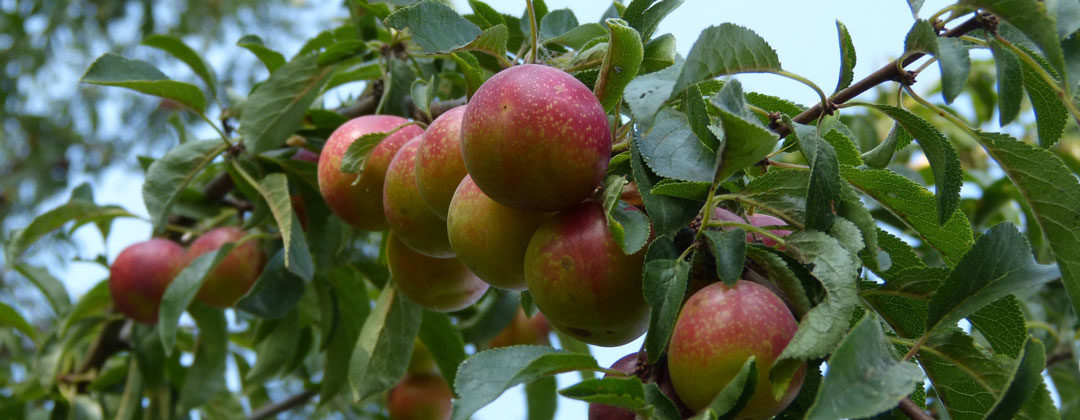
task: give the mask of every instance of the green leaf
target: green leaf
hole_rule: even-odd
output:
[[[683,96],[682,107],[687,116],[690,127],[693,132],[700,142],[710,151],[715,154],[719,150],[720,142],[716,135],[712,133],[709,127],[711,120],[701,92],[697,84],[687,87]]]
[[[680,259],[658,259],[646,262],[643,272],[643,295],[646,301],[651,307],[651,316],[644,346],[650,364],[657,362],[667,346],[686,291],[689,275],[690,265],[687,261]]]
[[[750,399],[755,393],[758,377],[756,361],[754,356],[750,356],[743,364],[736,375],[717,395],[704,410],[691,419],[700,420],[715,418],[724,419],[734,419],[736,415],[746,407]]]
[[[586,380],[567,388],[557,391],[561,395],[568,398],[584,401],[591,404],[595,403],[618,407],[633,411],[640,411],[647,407],[645,396],[644,387],[640,379],[635,376],[625,377],[605,377],[601,379],[592,379]]]
[[[296,57],[273,72],[267,80],[254,89],[242,106],[240,133],[249,152],[257,154],[282,146],[287,138],[299,127],[306,111],[320,94],[323,86],[328,82],[336,67],[332,66],[321,66],[317,64],[318,57],[315,53]]]
[[[870,417],[894,407],[909,394],[914,387],[922,382],[923,374],[918,366],[910,362],[896,360],[895,348],[888,342],[876,316],[869,314],[860,320],[829,358],[829,371],[818,389],[817,398],[807,414],[807,419],[829,419]]]
[[[547,376],[525,384],[526,401],[528,406],[527,417],[528,420],[553,420],[558,407],[557,383],[555,376]]]
[[[109,221],[118,217],[137,217],[120,206],[99,206],[91,202],[74,200],[39,215],[23,228],[14,231],[10,239],[4,246],[5,258],[10,263],[15,263],[28,248],[42,237],[49,233],[62,227],[70,222],[79,225],[90,222]]]
[[[481,408],[493,401],[506,390],[518,384],[525,383],[550,375],[579,370],[594,370],[599,368],[595,360],[587,354],[565,352],[546,346],[511,346],[480,352],[467,359],[459,366],[458,375],[455,381],[455,387],[458,397],[452,413],[452,420],[464,420]]]
[[[1022,69],[1020,59],[1010,50],[995,40],[991,40],[990,45],[993,56],[996,71],[997,99],[999,111],[999,126],[1004,126],[1015,119],[1019,114],[1024,87]]]
[[[1001,223],[992,228],[978,239],[973,247],[955,267],[946,280],[937,290],[929,303],[927,325],[931,331],[940,326],[951,326],[986,305],[1016,291],[1035,287],[1060,277],[1060,273],[1052,266],[1043,266],[1035,262],[1028,244],[1022,233],[1012,223]]]
[[[376,132],[362,135],[354,140],[349,146],[342,158],[340,166],[340,172],[348,174],[358,174],[362,173],[367,158],[372,150],[387,137],[394,132]]]
[[[654,418],[658,420],[678,420],[682,418],[678,409],[675,404],[667,395],[662,392],[656,383],[649,383],[644,385],[645,399],[654,410],[653,413]]]
[[[469,0],[468,2],[470,7],[476,15],[482,18],[493,26],[501,23],[505,23],[501,14],[489,5],[479,0]]]
[[[142,44],[165,51],[183,62],[199,77],[205,82],[211,94],[211,97],[217,97],[216,79],[211,69],[198,54],[181,40],[172,36],[159,34],[155,34],[143,39]]]
[[[888,170],[866,169],[862,170],[842,165],[840,174],[853,186],[872,198],[913,229],[920,237],[941,254],[947,265],[954,266],[971,247],[974,242],[970,224],[963,212],[954,212],[944,224],[938,224],[939,211],[935,211],[934,199],[931,193],[907,178]]]
[[[166,223],[171,208],[180,195],[197,175],[226,149],[225,145],[218,141],[198,141],[183,144],[169,151],[161,158],[153,162],[148,169],[142,191],[143,199],[152,222],[156,231],[161,231]]]
[[[63,283],[52,275],[47,269],[33,266],[21,263],[14,263],[14,268],[17,272],[33,283],[49,302],[51,307],[58,318],[65,316],[71,308],[71,299]],[[14,262],[14,259],[8,257],[7,261]],[[11,245],[10,241],[7,246]]]
[[[248,293],[236,303],[236,307],[264,319],[274,319],[282,317],[299,303],[305,290],[305,284],[302,278],[285,268],[285,248],[275,253],[261,272],[256,282]]]
[[[675,63],[665,69],[640,76],[633,79],[625,88],[623,97],[633,116],[645,127],[651,126],[655,115],[662,106],[672,95],[675,83],[680,74],[683,62],[677,57]]]
[[[348,372],[354,402],[360,402],[389,389],[395,385],[405,373],[414,342],[421,323],[422,309],[402,295],[396,289],[393,282],[388,282],[379,297],[372,312],[365,320],[351,357]]]
[[[840,186],[841,192],[838,215],[852,222],[860,231],[864,247],[861,251],[864,263],[869,269],[878,269],[879,262],[876,220],[862,202],[856,190],[849,184],[843,182]]]
[[[579,50],[595,38],[607,36],[608,32],[604,25],[597,23],[589,22],[573,28],[560,35],[547,39],[541,40],[545,44],[556,44],[565,46],[575,50]]]
[[[779,138],[775,133],[763,126],[746,105],[740,82],[733,80],[724,85],[720,92],[711,99],[712,104],[716,106],[718,111],[718,122],[723,131],[723,149],[720,161],[721,166],[716,178],[725,179],[736,172],[757,163],[773,150]],[[711,176],[706,182],[712,181]]]
[[[798,141],[800,148],[810,165],[810,178],[807,188],[805,208],[805,223],[807,228],[823,231],[827,231],[832,227],[835,215],[833,212],[840,202],[840,186],[839,165],[836,150],[827,142],[818,135],[817,127],[794,123],[788,118],[784,122],[793,128],[791,134]]]
[[[253,53],[266,67],[269,72],[272,73],[281,66],[285,64],[286,60],[282,54],[267,47],[258,36],[249,34],[243,36],[237,41],[236,45],[246,49]]]
[[[837,30],[841,58],[839,78],[834,92],[838,92],[848,87],[853,80],[854,75],[853,71],[856,63],[856,54],[850,34],[846,26],[837,19],[835,23]]]
[[[859,166],[863,164],[861,156],[855,144],[852,139],[838,130],[833,129],[828,131],[822,139],[832,146],[837,156],[838,163],[853,166]]]
[[[291,272],[304,279],[310,281],[314,273],[314,267],[301,224],[292,207],[287,180],[285,173],[272,173],[259,180],[254,186],[267,203],[278,227],[283,240],[284,254],[284,264]]]
[[[1051,65],[1060,75],[1065,67],[1063,54],[1057,33],[1057,26],[1054,20],[1048,13],[1046,3],[1035,0],[963,0],[960,4],[981,8],[995,15],[1018,29],[1033,40],[1042,50]]]
[[[665,34],[649,41],[644,46],[643,59],[638,73],[641,74],[651,73],[668,67],[674,64],[676,60],[677,48],[675,37],[671,34]]]
[[[538,27],[538,40],[542,43],[546,40],[557,37],[565,33],[578,26],[578,22],[571,9],[560,9],[552,10],[543,16]]]
[[[899,124],[894,123],[892,127],[884,140],[872,149],[860,156],[863,161],[869,168],[876,169],[885,169],[891,161],[893,156],[898,149],[899,139],[905,132]]]
[[[12,327],[20,331],[33,341],[37,342],[39,338],[37,330],[23,317],[12,307],[0,301],[0,325]]]
[[[367,287],[364,280],[358,272],[350,266],[343,266],[328,273],[325,279],[327,287],[319,297],[326,299],[326,303],[320,302],[320,306],[334,308],[332,330],[324,339],[327,343],[324,366],[332,366],[340,368],[325,369],[320,394],[320,404],[327,402],[337,395],[348,380],[349,369],[343,368],[350,365],[350,360],[362,327],[371,310]],[[329,318],[323,318],[327,323]]]
[[[846,247],[861,248],[863,244],[844,244],[823,232],[809,231],[798,231],[785,238],[791,255],[801,263],[814,265],[810,274],[819,281],[827,294],[826,298],[811,309],[802,317],[797,332],[777,359],[770,372],[774,395],[781,394],[786,390],[794,373],[803,361],[822,357],[831,352],[842,339],[850,324],[851,312],[859,304],[854,281],[861,264],[857,257],[849,252]]]
[[[990,344],[996,354],[1001,354],[1014,358],[1018,358],[1023,350],[1028,334],[1024,316],[1019,302],[1014,295],[1007,295],[991,303],[967,317],[975,329],[977,329]]]
[[[446,381],[453,387],[459,365],[466,359],[465,344],[460,331],[455,327],[447,314],[424,309],[418,333],[421,340],[430,353]]]
[[[477,38],[468,44],[454,51],[463,51],[470,50],[483,52],[501,60],[506,60],[506,45],[509,34],[506,25],[501,23],[484,30]]]
[[[1016,186],[1030,206],[1038,223],[1045,235],[1059,267],[1065,289],[1073,305],[1074,313],[1080,313],[1080,225],[1075,221],[1080,220],[1080,182],[1053,152],[1015,140],[1003,134],[981,133],[980,138],[989,155],[995,159]]]
[[[633,28],[640,32],[642,40],[648,41],[659,25],[662,20],[676,8],[683,3],[683,0],[660,0],[657,4],[656,0],[633,0],[626,8],[622,16],[630,25]]]
[[[227,322],[223,311],[201,304],[196,304],[191,307],[190,313],[199,329],[199,338],[194,354],[194,362],[185,370],[184,383],[180,391],[179,404],[182,410],[187,410],[204,405],[218,392],[226,389],[225,379],[226,359],[228,352],[228,345]],[[265,353],[259,353],[261,357]]]
[[[744,266],[746,253],[746,233],[741,227],[726,231],[707,230],[703,231],[715,260],[717,276],[730,287],[734,287],[735,283],[741,278]]]
[[[936,55],[941,73],[942,92],[945,103],[951,103],[962,92],[970,73],[971,64],[968,51],[963,41],[954,38],[940,37],[937,41],[937,50]]]
[[[129,59],[113,53],[107,53],[98,58],[87,70],[80,80],[81,83],[127,88],[142,93],[174,101],[201,114],[205,111],[206,103],[206,97],[199,88],[191,84],[172,80],[152,65],[144,61]]]
[[[761,245],[751,245],[746,247],[746,257],[750,258],[764,269],[767,276],[784,294],[788,298],[787,302],[795,315],[800,318],[810,309],[811,304],[804,287],[803,277],[806,277],[810,282],[809,275],[804,268],[792,259],[783,257],[780,252],[772,248]],[[795,273],[795,269],[799,270],[800,274]]]
[[[750,72],[768,72],[781,70],[781,66],[775,51],[758,35],[751,30],[731,23],[724,23],[718,26],[710,26],[704,30],[691,48],[673,91],[677,93],[692,83],[722,75]]]
[[[650,170],[645,163],[638,146],[640,139],[635,130],[634,135],[635,141],[631,143],[631,166],[635,181],[654,228],[658,234],[669,234],[677,231],[690,222],[699,212],[701,205],[699,201],[661,195],[655,195],[650,192],[661,179]]]
[[[290,311],[286,316],[278,320],[263,323],[258,331],[269,331],[266,336],[261,338],[255,349],[258,356],[254,365],[244,376],[246,381],[258,383],[267,381],[282,372],[293,356],[301,339],[301,328],[299,321],[298,311]]]
[[[1037,131],[1040,145],[1046,148],[1052,147],[1061,137],[1069,118],[1068,112],[1055,90],[1055,88],[1042,79],[1031,65],[1021,60],[1020,64],[1023,84],[1028,93],[1028,97],[1035,112]],[[1035,56],[1034,52],[1028,54]]]
[[[244,240],[234,243],[225,243],[215,252],[208,252],[195,258],[179,273],[175,277],[165,290],[160,304],[157,328],[165,353],[170,355],[175,344],[180,315],[192,302],[206,277],[215,269],[234,247],[241,244]]]
[[[679,111],[665,107],[656,116],[652,127],[646,132],[636,142],[644,162],[658,175],[685,181],[712,182],[715,174],[716,154],[703,145],[691,129],[686,115]]]
[[[112,303],[108,280],[106,279],[97,283],[76,302],[60,324],[57,332],[59,336],[66,336],[74,325],[88,318],[103,316]]]
[[[918,18],[918,13],[922,6],[925,0],[907,0],[910,9],[913,17]]]
[[[668,179],[663,179],[650,190],[650,194],[657,195],[661,195],[699,201],[704,201],[707,197],[711,184],[703,182],[683,181]]]
[[[367,43],[362,40],[356,39],[345,39],[336,42],[326,47],[318,56],[316,62],[318,66],[329,66],[337,64],[356,56],[366,53],[369,49]]]
[[[619,202],[609,215],[608,222],[615,240],[626,255],[637,253],[649,240],[651,229],[648,216],[638,209],[623,202]]]
[[[611,113],[620,101],[626,86],[637,74],[643,58],[644,47],[637,31],[630,27],[620,19],[609,19],[605,21],[610,31],[610,39],[608,49],[601,66],[599,76],[595,85],[594,92],[607,113]],[[545,21],[550,18],[557,10],[545,17]]]
[[[384,20],[386,25],[398,30],[409,28],[412,34],[412,39],[428,54],[446,53],[465,46],[480,36],[482,32],[480,28],[459,15],[449,5],[436,1],[421,1],[405,7],[398,9]]]
[[[958,206],[960,199],[959,195],[963,180],[963,172],[958,155],[947,138],[930,123],[918,116],[904,109],[887,105],[877,104],[872,107],[887,115],[898,123],[904,130],[913,135],[930,163],[936,185],[935,194],[937,198],[938,210],[938,223],[944,225]]]

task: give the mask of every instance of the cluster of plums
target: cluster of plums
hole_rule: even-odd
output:
[[[329,208],[342,220],[361,230],[389,230],[385,257],[396,288],[414,302],[433,311],[455,311],[473,304],[491,287],[515,291],[528,290],[545,320],[542,332],[520,313],[509,329],[526,335],[496,338],[491,346],[547,343],[547,325],[590,345],[621,346],[641,336],[648,328],[650,309],[642,295],[643,250],[627,256],[610,233],[602,204],[594,196],[605,174],[611,154],[612,135],[607,115],[594,94],[571,74],[543,65],[519,65],[495,74],[476,91],[469,103],[441,114],[425,130],[401,117],[381,115],[360,116],[345,123],[329,137],[318,158],[318,187]],[[751,355],[757,358],[759,377],[756,391],[739,418],[762,418],[774,415],[791,402],[802,383],[801,369],[782,399],[774,400],[767,372],[797,330],[796,320],[780,298],[762,285],[740,280],[732,288],[716,282],[694,293],[684,304],[671,338],[664,374],[650,377],[689,414],[704,409]],[[139,321],[152,322],[167,281],[196,254],[213,248],[198,239],[186,254],[178,244],[157,239],[133,246],[119,255],[113,267],[114,299],[118,288],[133,297],[116,299],[119,310]],[[449,418],[450,391],[437,372],[412,370],[389,395],[388,405],[392,419]],[[206,282],[198,297],[219,308],[233,304],[255,280],[259,270],[220,272],[230,266],[226,260]],[[359,175],[341,172],[342,159],[354,141],[368,134],[391,132],[368,153]],[[136,254],[154,254],[155,279],[133,281]],[[630,419],[634,414],[622,409],[593,405],[590,419]],[[621,360],[612,369],[640,375],[636,353]],[[718,208],[713,219],[747,224],[746,218]],[[751,214],[749,223],[760,226],[784,225],[782,220]],[[771,239],[748,233],[747,240],[776,245]],[[233,228],[220,228],[234,236],[241,234]]]

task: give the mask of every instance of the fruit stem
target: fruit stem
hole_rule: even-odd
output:
[[[538,25],[536,20],[536,16],[532,0],[526,0],[528,13],[530,20],[531,41],[532,43],[531,50],[528,57],[529,58],[528,63],[535,63],[538,50]]]
[[[901,361],[906,361],[912,359],[918,351],[928,340],[930,336],[929,331],[919,338],[911,348],[907,354],[903,357]]]
[[[786,243],[783,238],[762,227],[755,226],[750,224],[728,221],[711,221],[707,223],[707,227],[721,227],[729,226],[742,228],[745,230],[760,234],[776,241],[778,244],[783,245]]]

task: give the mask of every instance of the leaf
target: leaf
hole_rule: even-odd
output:
[[[501,23],[505,23],[501,14],[489,5],[479,0],[469,0],[468,2],[470,7],[477,16],[481,17],[493,26]]]
[[[642,74],[651,73],[668,67],[676,63],[677,46],[675,38],[672,34],[665,34],[647,42],[644,46],[643,59],[638,74]]]
[[[703,411],[693,418],[698,419],[711,418],[710,414],[722,419],[732,419],[746,407],[756,390],[758,377],[756,361],[754,356],[750,356],[742,366],[736,375],[717,395]]]
[[[841,59],[839,79],[836,88],[834,92],[838,92],[848,87],[853,80],[854,75],[853,71],[856,63],[856,54],[850,34],[846,26],[837,19],[835,23],[837,28]]]
[[[180,316],[192,302],[206,277],[212,273],[233,248],[241,244],[244,240],[233,243],[225,243],[215,252],[208,252],[195,258],[179,273],[175,277],[164,292],[159,309],[157,330],[166,354],[171,354],[175,343]]]
[[[1049,151],[1026,144],[1002,134],[990,133],[980,133],[980,138],[988,153],[997,161],[1025,198],[1045,235],[1059,267],[1065,288],[1076,312],[1080,312],[1080,226],[1077,222],[1080,218],[1080,183],[1059,158]]]
[[[649,364],[656,363],[664,352],[674,328],[681,304],[685,295],[689,276],[690,264],[686,261],[679,259],[659,259],[646,262],[643,272],[643,295],[646,301],[651,307],[651,313],[648,331],[645,340],[644,348],[649,358]]]
[[[999,125],[1003,127],[1008,123],[1014,120],[1019,114],[1024,86],[1022,69],[1020,59],[1010,50],[995,40],[991,40],[990,45],[993,56],[996,71],[997,97],[999,112]]]
[[[609,113],[613,112],[617,104],[621,101],[624,90],[627,85],[637,74],[643,58],[644,48],[640,37],[637,31],[630,27],[622,19],[609,19],[605,21],[610,31],[610,39],[608,48],[601,65],[599,76],[595,85],[594,92],[603,106],[605,111]],[[545,17],[545,21],[550,18],[557,10]]]
[[[315,53],[296,57],[272,73],[268,79],[253,90],[243,105],[240,120],[240,133],[243,138],[244,144],[251,153],[257,154],[282,146],[287,138],[299,127],[306,111],[320,94],[323,86],[328,82],[336,67],[332,66],[321,66],[317,64],[318,57]]]
[[[877,269],[880,264],[879,260],[876,221],[864,204],[855,189],[849,184],[841,182],[841,200],[837,214],[856,225],[860,232],[864,246],[861,251],[864,263],[869,269]]]
[[[608,32],[604,25],[597,23],[589,22],[573,28],[560,35],[547,39],[541,40],[545,44],[556,44],[565,46],[575,50],[581,50],[584,45],[588,44],[595,38],[606,36]]]
[[[262,40],[258,36],[249,34],[243,36],[237,41],[236,45],[246,49],[253,53],[266,67],[269,72],[272,73],[281,66],[285,64],[286,60],[282,54],[265,46]]]
[[[624,90],[623,98],[630,110],[632,115],[645,127],[651,126],[655,115],[662,106],[672,95],[675,83],[680,74],[683,62],[677,57],[675,63],[665,69],[636,77],[628,84]]]
[[[396,10],[384,20],[386,25],[398,30],[409,28],[412,34],[412,39],[428,54],[446,53],[465,46],[481,35],[481,29],[456,13],[453,8],[446,4],[436,1],[422,1]]]
[[[460,331],[455,327],[447,314],[428,310],[423,310],[422,318],[418,332],[419,337],[431,355],[448,384],[453,386],[459,365],[466,359],[465,344]]]
[[[172,80],[152,65],[144,61],[129,59],[113,53],[107,53],[95,60],[80,79],[81,83],[127,88],[138,92],[171,100],[191,109],[200,114],[205,111],[206,103],[206,97],[199,88],[191,84]]]
[[[303,279],[285,267],[284,248],[275,253],[264,268],[249,292],[236,303],[236,307],[264,319],[274,319],[282,317],[295,307],[300,302],[305,290],[305,285]]]
[[[1035,112],[1037,131],[1040,145],[1046,148],[1052,147],[1061,137],[1069,118],[1068,111],[1056,93],[1055,88],[1042,79],[1031,65],[1021,60],[1020,64],[1023,84],[1028,93],[1028,97]],[[1037,57],[1033,52],[1028,54]]]
[[[304,279],[310,281],[314,273],[314,268],[311,255],[307,245],[302,227],[292,207],[286,175],[279,172],[270,174],[259,180],[254,186],[267,203],[278,227],[282,237],[284,253],[284,264],[291,272]]]
[[[468,44],[454,51],[463,51],[470,50],[483,52],[499,59],[506,60],[506,44],[508,36],[508,30],[505,24],[500,23],[484,30],[477,38]]]
[[[662,392],[656,383],[644,384],[645,399],[654,410],[653,413],[655,419],[660,420],[678,420],[682,418],[678,409],[675,404],[667,395]]]
[[[337,368],[325,369],[320,396],[320,404],[331,400],[347,382],[349,371],[345,366],[349,366],[351,357],[362,327],[371,310],[367,287],[364,280],[356,270],[346,265],[329,272],[325,278],[327,285],[324,296],[331,301],[319,306],[331,306],[336,309],[333,318],[333,327],[330,334],[322,339],[327,342],[324,366],[333,366]]]
[[[773,383],[773,395],[781,394],[786,390],[794,373],[804,360],[822,357],[832,351],[848,329],[851,312],[859,302],[854,283],[860,263],[838,240],[822,232],[810,231],[798,231],[785,238],[791,255],[803,264],[814,264],[811,273],[823,286],[827,297],[807,312],[800,321],[799,328],[775,362],[769,375]]]
[[[674,197],[655,195],[650,192],[661,178],[650,171],[641,155],[638,144],[639,139],[636,130],[633,135],[635,141],[631,142],[631,165],[634,178],[646,209],[654,228],[658,234],[669,234],[677,231],[686,225],[699,213],[702,202]]]
[[[996,354],[1001,354],[1014,358],[1018,358],[1023,350],[1028,334],[1024,316],[1019,302],[1014,295],[1009,294],[987,305],[967,317],[972,324],[990,344]]]
[[[179,404],[182,410],[189,410],[207,403],[218,392],[226,389],[225,378],[228,339],[226,318],[222,311],[202,304],[194,304],[191,309],[190,313],[199,329],[199,336],[194,355],[194,362],[185,371],[184,382],[180,391]]]
[[[954,38],[940,37],[937,40],[937,50],[936,55],[941,72],[942,94],[946,103],[951,103],[961,93],[970,73],[971,64],[968,51],[963,41]]]
[[[553,420],[558,407],[557,383],[555,376],[547,376],[525,384],[526,401],[528,406],[527,417],[528,420]]]
[[[641,33],[642,40],[648,41],[662,20],[676,8],[683,3],[683,0],[660,0],[657,4],[656,0],[633,0],[626,8],[621,16],[635,29]]]
[[[918,13],[922,6],[925,0],[907,0],[910,9],[913,17],[917,19],[918,17]]]
[[[665,107],[656,116],[652,127],[642,136],[636,142],[643,160],[657,175],[687,181],[712,182],[715,174],[716,155],[699,141],[691,129],[686,115],[679,111]]]
[[[839,165],[836,150],[827,142],[819,136],[816,127],[796,123],[786,118],[785,123],[792,127],[792,134],[798,142],[803,154],[810,163],[810,178],[807,188],[805,208],[805,223],[807,228],[823,231],[827,231],[832,227],[835,216],[834,212],[840,201],[840,186]]]
[[[758,35],[751,30],[731,23],[724,23],[718,26],[711,26],[702,31],[692,47],[673,90],[676,94],[692,83],[722,75],[749,72],[768,72],[781,70],[781,66],[775,51]]]
[[[718,122],[723,131],[723,147],[720,170],[716,177],[720,179],[725,179],[736,172],[757,163],[775,148],[778,136],[760,123],[746,105],[741,85],[737,80],[731,80],[710,101],[719,109]],[[707,182],[713,180],[710,176]]]
[[[33,341],[37,342],[39,338],[37,330],[13,308],[5,303],[0,302],[0,325],[12,327],[20,331]]]
[[[370,50],[367,43],[362,40],[356,39],[344,39],[327,46],[318,56],[315,63],[319,66],[331,66],[365,53]]]
[[[876,104],[874,108],[884,113],[897,122],[904,130],[913,135],[930,163],[934,178],[938,209],[938,223],[943,226],[958,206],[960,199],[959,195],[963,180],[963,172],[958,155],[947,138],[930,123],[918,116],[904,109],[886,105]]]
[[[578,22],[572,10],[564,8],[560,9],[552,10],[543,16],[538,27],[538,40],[542,43],[546,40],[559,36],[578,26]]]
[[[219,155],[226,149],[225,145],[218,141],[197,141],[183,144],[169,151],[161,158],[153,162],[147,171],[145,182],[142,189],[143,199],[156,232],[162,230],[168,218],[169,211],[180,195],[197,175]]]
[[[588,354],[565,352],[546,346],[511,346],[480,352],[465,360],[459,367],[455,387],[458,397],[452,411],[452,420],[465,420],[478,410],[493,401],[506,390],[518,384],[525,383],[550,375],[579,370],[594,370],[599,368],[595,360]]]
[[[877,318],[871,313],[860,320],[829,358],[829,371],[818,389],[817,398],[807,414],[807,419],[826,419],[870,417],[896,406],[917,384],[921,384],[923,377],[920,367],[911,362],[895,360],[895,348],[888,342]]]
[[[663,179],[650,190],[650,194],[657,195],[661,195],[699,201],[704,201],[707,197],[711,184],[703,182],[681,181],[669,179]]]
[[[25,251],[42,237],[49,233],[62,227],[70,222],[80,225],[88,222],[109,221],[118,217],[137,217],[120,206],[99,206],[90,201],[74,200],[43,213],[34,218],[30,223],[23,228],[14,231],[10,239],[4,246],[5,257],[8,262],[15,263]]]
[[[613,237],[625,254],[629,255],[637,252],[644,247],[650,238],[651,229],[648,216],[638,209],[623,202],[619,202],[609,215],[608,223],[612,230]]]
[[[995,15],[1018,29],[1033,40],[1040,47],[1053,68],[1061,75],[1065,67],[1063,53],[1057,34],[1057,26],[1053,18],[1048,14],[1046,3],[1034,0],[963,0],[961,4],[981,8]]]
[[[467,98],[470,98],[485,80],[484,74],[479,68],[479,62],[473,55],[461,52],[451,54],[451,57],[455,62],[465,77],[465,82]]]
[[[703,232],[707,240],[715,260],[717,276],[730,287],[734,287],[736,282],[740,279],[743,271],[746,253],[746,232],[740,228],[735,228],[731,230],[721,232],[707,229]]]
[[[389,389],[395,385],[405,373],[412,350],[413,344],[421,323],[422,309],[402,295],[396,289],[393,282],[388,282],[379,296],[371,313],[365,320],[352,354],[349,366],[349,378],[354,402],[360,402]]]
[[[71,307],[71,299],[63,283],[52,275],[47,269],[26,264],[20,263],[15,263],[12,268],[35,285],[42,294],[49,302],[51,307],[58,318],[65,316],[69,311]],[[9,257],[6,261],[14,262],[14,259]],[[9,241],[6,246],[10,246],[13,241]]]
[[[888,170],[866,169],[862,170],[842,165],[840,174],[853,186],[868,195],[913,229],[919,236],[940,253],[948,266],[954,266],[971,247],[974,242],[969,222],[963,212],[956,212],[943,224],[938,223],[938,211],[935,211],[932,194],[909,179]]]
[[[764,269],[767,276],[783,293],[788,298],[787,303],[797,318],[801,318],[810,308],[811,304],[803,284],[804,277],[811,281],[805,269],[794,260],[789,257],[785,258],[775,249],[759,245],[750,245],[745,248],[746,257],[750,258]],[[795,273],[796,269],[800,270],[800,274]]]
[[[216,79],[211,69],[201,57],[192,49],[179,39],[173,36],[158,34],[154,34],[143,39],[142,44],[165,51],[183,62],[199,77],[205,82],[213,98],[217,96]]]
[[[586,380],[567,388],[557,391],[561,395],[568,398],[584,401],[591,404],[602,404],[626,409],[632,411],[641,411],[647,407],[645,396],[644,386],[639,378],[635,376],[628,377],[606,377],[599,379],[592,379]]]
[[[711,119],[708,113],[708,109],[705,103],[698,85],[694,84],[687,88],[683,97],[682,107],[687,116],[690,127],[697,138],[708,150],[715,154],[719,150],[720,142],[718,138],[709,129]]]

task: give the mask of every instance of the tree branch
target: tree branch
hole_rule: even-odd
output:
[[[906,397],[900,401],[898,408],[913,420],[934,420],[934,418],[929,415],[909,398]]]
[[[273,417],[282,412],[287,411],[307,403],[307,401],[317,395],[317,392],[310,390],[306,390],[303,392],[276,403],[265,405],[252,412],[250,420],[261,420]]]
[[[923,52],[910,54],[898,65],[897,60],[890,62],[868,76],[833,95],[830,99],[831,104],[836,105],[841,104],[867,91],[880,84],[890,81],[899,80],[903,75],[899,70],[924,56]],[[992,19],[992,17],[981,15],[976,15],[940,36],[953,38],[962,36],[977,29],[983,28],[988,19]],[[823,113],[822,105],[819,103],[792,118],[794,122],[806,124],[819,118]],[[772,130],[783,137],[790,133],[791,128],[781,123]],[[830,115],[833,110],[829,110]]]

